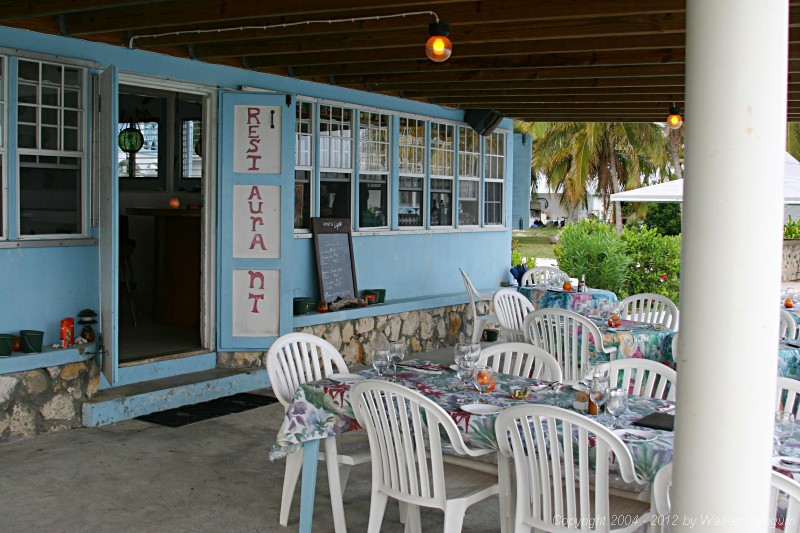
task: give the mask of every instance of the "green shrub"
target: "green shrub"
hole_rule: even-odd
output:
[[[523,263],[523,258],[521,252],[519,251],[520,245],[518,241],[512,238],[511,263],[511,267],[517,266]],[[528,268],[531,268],[535,266],[535,258],[529,257],[525,258],[525,263]]]
[[[633,294],[649,292],[664,295],[679,304],[679,285],[681,242],[681,235],[673,236],[662,235],[656,230],[645,227],[640,230],[627,229],[621,234],[621,239],[625,244],[630,263],[623,289],[617,293],[620,298]]]
[[[681,208],[679,203],[649,203],[647,209],[647,214],[645,220],[645,224],[659,233],[663,235],[681,235]]]
[[[791,215],[789,215],[787,223],[784,226],[784,239],[800,239],[800,220],[796,221],[792,219]]]
[[[555,252],[559,268],[573,277],[579,278],[585,274],[587,286],[618,292],[624,283],[629,262],[623,242],[615,233],[613,228],[599,220],[585,219],[575,223],[569,223],[561,233]]]

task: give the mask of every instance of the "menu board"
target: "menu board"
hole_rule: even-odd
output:
[[[350,229],[350,219],[328,218],[312,218],[312,226],[317,264],[320,297],[321,301],[332,302],[341,297],[357,297],[357,286],[352,247],[352,239]]]

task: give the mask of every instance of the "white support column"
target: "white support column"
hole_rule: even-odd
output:
[[[787,84],[788,0],[687,0],[686,163],[681,290],[681,343],[678,363],[679,381],[672,508],[680,531],[767,531],[768,495],[772,445],[772,418],[777,366],[778,299],[780,289],[783,203],[782,194]]]

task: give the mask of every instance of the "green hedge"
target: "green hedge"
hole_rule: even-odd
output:
[[[679,303],[679,285],[681,236],[664,236],[654,229],[643,228],[639,230],[631,228],[625,230],[619,237],[612,227],[598,220],[585,219],[578,222],[568,224],[562,232],[555,252],[559,267],[573,277],[586,276],[587,283],[590,287],[610,290],[616,293],[620,299],[632,294],[650,292],[664,295],[675,302]]]

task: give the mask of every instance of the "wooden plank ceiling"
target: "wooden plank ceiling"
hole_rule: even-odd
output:
[[[457,108],[494,108],[508,117],[530,121],[664,121],[671,104],[684,108],[685,38],[685,0],[436,0],[424,2],[409,0],[296,0],[281,2],[262,0],[40,0],[34,1],[0,0],[0,25],[125,46],[131,46],[148,51],[395,96]],[[800,119],[800,0],[793,0],[790,15],[789,107],[788,120]],[[436,21],[430,10],[443,22],[450,24],[453,54],[445,63],[434,63],[424,56],[429,23]],[[360,19],[343,22],[303,22]]]

